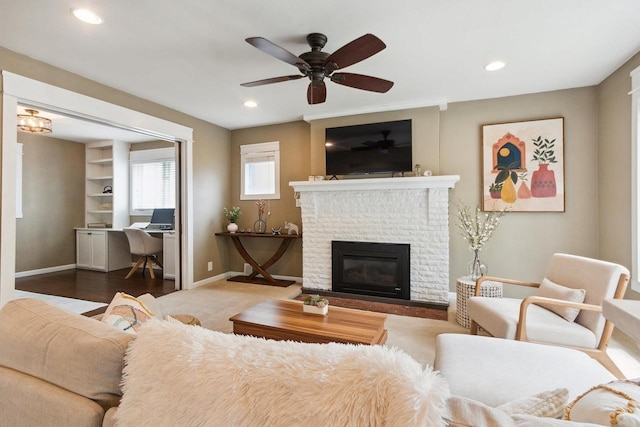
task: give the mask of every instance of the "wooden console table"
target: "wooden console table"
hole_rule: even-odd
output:
[[[253,270],[252,274],[232,277],[226,280],[247,283],[261,284],[284,287],[288,286],[295,283],[295,281],[289,280],[281,280],[273,278],[266,270],[278,261],[286,251],[293,240],[301,238],[301,235],[296,235],[282,234],[278,235],[263,233],[239,233],[222,232],[214,234],[218,236],[230,237],[235,247],[244,260],[252,266]],[[266,262],[261,265],[253,259],[244,247],[241,241],[242,237],[253,238],[281,239],[280,245],[272,256]],[[263,277],[256,277],[259,275]]]

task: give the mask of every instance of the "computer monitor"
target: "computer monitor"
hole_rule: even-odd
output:
[[[163,228],[172,229],[174,222],[174,215],[175,209],[171,208],[161,208],[157,209],[154,209],[149,226],[149,228]]]

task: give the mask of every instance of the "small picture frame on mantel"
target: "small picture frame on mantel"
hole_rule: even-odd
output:
[[[565,212],[564,161],[564,117],[556,118],[482,125],[482,134],[483,176],[482,181],[482,211],[501,210],[506,207],[515,212]]]

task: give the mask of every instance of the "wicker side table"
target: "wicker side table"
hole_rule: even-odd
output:
[[[456,320],[458,324],[466,328],[470,328],[470,320],[467,313],[467,300],[474,295],[476,283],[467,276],[457,278],[456,293]],[[503,294],[503,287],[502,283],[493,281],[486,281],[482,283],[479,296],[488,297],[502,298]]]

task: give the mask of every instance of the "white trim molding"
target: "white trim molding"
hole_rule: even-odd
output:
[[[15,219],[16,205],[16,185],[15,144],[17,144],[17,124],[16,113],[18,104],[40,107],[49,111],[106,125],[150,135],[163,140],[178,142],[182,153],[181,160],[182,188],[180,193],[184,214],[176,224],[182,235],[182,252],[180,270],[182,274],[176,278],[176,288],[190,289],[193,285],[193,179],[192,160],[193,130],[188,127],[45,83],[2,70],[2,167],[0,225],[0,307],[13,298],[15,283],[16,223]],[[11,211],[11,215],[1,214]]]
[[[631,156],[632,162],[631,169],[632,175],[631,179],[632,223],[631,233],[632,247],[631,249],[632,255],[631,289],[640,293],[639,273],[640,275],[640,238],[639,234],[640,214],[640,200],[638,180],[640,179],[640,154],[638,149],[639,137],[638,127],[640,123],[639,115],[640,111],[640,68],[639,66],[630,73],[632,83],[631,98],[632,107],[631,109],[632,115],[631,120],[632,124],[631,135]]]

